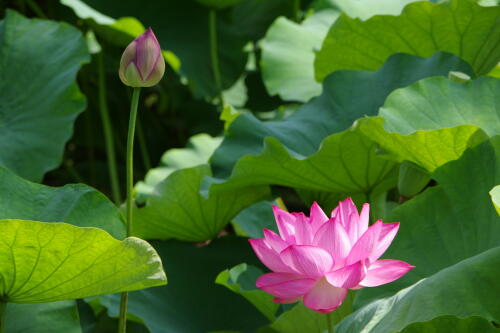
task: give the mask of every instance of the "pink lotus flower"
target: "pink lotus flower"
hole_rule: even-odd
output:
[[[359,289],[365,287],[374,287],[391,282],[401,277],[415,267],[405,262],[391,259],[378,260],[392,242],[399,228],[399,223],[383,223],[379,220],[369,227],[369,204],[365,203],[360,214],[352,200],[348,198],[339,204],[328,218],[317,204],[313,202],[309,218],[302,213],[288,213],[274,206],[274,213],[280,236],[268,229],[264,229],[265,238],[248,240],[259,258],[272,272],[260,276],[256,282],[257,287],[269,293],[275,297],[274,301],[280,303],[291,303],[302,300],[306,306],[315,311],[323,313],[331,312],[341,305],[349,289]]]

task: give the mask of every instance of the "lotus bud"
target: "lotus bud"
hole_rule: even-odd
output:
[[[413,166],[408,162],[403,162],[400,167],[399,175],[398,188],[400,194],[408,198],[410,198],[414,196],[420,192],[426,187],[429,182],[431,178],[429,174]]]
[[[120,61],[119,76],[121,80],[125,85],[133,87],[150,87],[155,85],[160,81],[164,74],[165,68],[165,63],[158,40],[150,27],[149,29],[129,44],[125,50]]]

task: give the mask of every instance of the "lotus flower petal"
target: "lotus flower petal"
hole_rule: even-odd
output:
[[[283,263],[278,253],[272,249],[272,247],[267,244],[264,239],[250,239],[249,241],[254,251],[263,264],[271,270],[277,272],[293,272],[293,270]]]
[[[350,265],[358,261],[363,260],[369,257],[374,250],[378,244],[378,242],[382,228],[382,221],[378,220],[371,226],[367,230],[357,241],[353,246],[346,260],[346,265]]]
[[[349,289],[358,286],[365,276],[367,271],[364,261],[359,261],[351,265],[343,267],[335,271],[330,272],[325,275],[328,282],[332,285],[336,287]]]
[[[280,253],[280,257],[282,261],[296,272],[306,277],[321,277],[330,270],[333,264],[332,256],[325,250],[318,247],[306,245],[291,245]]]
[[[360,283],[361,286],[368,287],[373,287],[389,283],[393,281],[398,279],[407,273],[407,272],[415,267],[405,262],[397,260],[386,259],[384,260],[378,260],[371,264],[366,274],[366,276]]]
[[[290,245],[286,242],[278,235],[274,232],[268,229],[263,229],[263,233],[265,238],[266,243],[278,254]]]
[[[315,279],[302,278],[296,274],[282,273],[268,273],[261,276],[257,279],[256,286],[274,296],[282,301],[301,297],[311,290],[316,283]]]
[[[273,210],[276,222],[281,238],[285,240],[286,242],[295,243],[295,227],[294,229],[295,221],[295,216],[283,210],[276,206],[273,206]]]
[[[326,313],[330,312],[334,310],[340,306],[347,295],[348,290],[343,288],[339,288],[335,287],[330,284],[324,279],[320,279],[312,289],[303,297],[304,305],[318,312],[322,313]]]
[[[370,262],[374,262],[385,252],[392,242],[397,233],[399,229],[400,223],[383,223],[382,226],[378,241],[369,257]]]
[[[344,266],[345,260],[351,249],[351,244],[350,239],[340,221],[331,218],[329,221],[323,224],[317,232],[314,238],[313,244],[328,251],[334,260],[335,269]]]
[[[330,219],[327,216],[316,202],[313,202],[310,211],[309,223],[310,223],[312,230],[313,233],[315,234],[320,227]]]

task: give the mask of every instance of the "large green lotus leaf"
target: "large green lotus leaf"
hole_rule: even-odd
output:
[[[488,192],[500,179],[500,136],[496,137],[466,151],[460,159],[448,163],[437,169],[432,175],[439,185],[430,188],[393,210],[388,220],[402,222],[396,238],[384,257],[403,260],[417,267],[402,278],[392,283],[375,288],[364,288],[357,298],[357,305],[365,304],[371,300],[389,295],[420,280],[425,279],[420,286],[414,285],[416,293],[427,298],[425,310],[408,311],[406,315],[390,314],[397,321],[404,319],[407,325],[413,321],[426,321],[438,316],[453,315],[464,317],[479,314],[483,316],[484,312],[459,313],[461,308],[466,309],[465,305],[487,307],[488,300],[482,296],[496,294],[487,286],[487,282],[473,281],[465,282],[475,274],[492,274],[498,276],[493,263],[481,268],[479,263],[499,249],[486,254],[487,250],[500,246],[500,219],[492,205]],[[454,295],[453,302],[448,296],[441,298],[437,293],[438,288],[443,294],[452,290],[456,292],[465,288],[469,290]],[[392,299],[397,307],[402,293]],[[446,280],[450,274],[455,277],[446,282],[432,282]],[[412,309],[420,309],[418,302],[412,304]],[[468,267],[477,264],[478,272]]]
[[[153,192],[147,198],[144,206],[134,208],[134,223],[133,234],[139,237],[147,239],[165,239],[174,238],[186,241],[204,241],[214,238],[231,220],[239,211],[255,202],[259,201],[268,197],[270,193],[268,186],[248,186],[233,192],[217,193],[209,193],[206,197],[200,191],[201,182],[207,176],[211,176],[210,167],[206,164],[195,167],[177,170],[156,186]]]
[[[331,28],[316,58],[315,65],[316,78],[321,82],[329,73],[343,69],[353,69],[374,70],[380,67],[391,54],[398,53],[405,53],[427,57],[438,51],[445,51],[459,56],[471,65],[477,75],[487,74],[497,63],[500,58],[500,27],[498,20],[500,13],[500,7],[482,7],[472,0],[453,0],[437,4],[429,2],[420,2],[409,4],[399,16],[382,15],[373,17],[365,21],[342,15]]]
[[[153,241],[152,244],[166,261],[169,275],[169,285],[130,293],[129,298],[129,313],[142,319],[151,332],[160,333],[203,333],[213,331],[232,331],[254,332],[257,328],[268,324],[268,320],[243,298],[224,287],[215,283],[215,279],[220,272],[242,262],[246,262],[250,265],[259,265],[258,259],[252,251],[247,239],[236,237],[223,237],[213,241],[209,245],[200,247],[193,244],[175,241]],[[108,307],[108,313],[113,317],[118,316],[120,295],[105,295],[100,297],[102,304]]]
[[[396,164],[377,156],[377,146],[374,142],[367,138],[356,128],[352,128],[345,131],[331,135],[324,140],[319,151],[309,156],[302,156],[288,150],[275,138],[266,138],[263,151],[259,156],[243,156],[237,163],[229,181],[225,183],[212,185],[213,189],[217,191],[235,190],[242,187],[258,184],[274,184],[304,189],[348,193],[372,193],[372,191],[385,191],[394,186],[397,181]]]
[[[206,164],[211,156],[222,140],[220,137],[211,137],[210,135],[202,133],[203,134],[198,134],[190,138],[186,147],[184,148],[175,148],[167,150],[162,156],[160,166],[149,170],[145,177],[145,180],[137,183],[135,190],[142,199],[153,193],[156,186],[165,179],[173,172],[178,169],[195,167],[202,164]]]
[[[486,137],[480,129],[490,136],[500,134],[500,107],[496,93],[500,88],[500,80],[489,77],[485,77],[463,83],[457,83],[444,78],[435,77],[424,79],[407,87],[394,91],[387,99],[379,114],[385,121],[376,118],[362,120],[361,130],[369,137],[380,144],[387,151],[398,160],[409,160],[429,171],[433,171],[438,167],[451,160],[458,158],[467,147],[474,145]]]
[[[93,228],[83,228],[64,223],[50,223],[22,220],[0,220],[0,268],[2,283],[0,289],[5,301],[15,303],[37,303],[80,298],[95,295],[141,289],[166,284],[166,277],[162,267],[161,260],[153,248],[145,241],[135,238],[128,238],[123,241],[118,241],[101,229]]]
[[[322,95],[310,101],[289,117],[282,121],[260,121],[249,113],[243,113],[231,122],[224,141],[214,154],[211,161],[216,179],[221,179],[231,177],[229,182],[213,186],[222,190],[250,184],[277,184],[315,190],[347,192],[365,192],[385,181],[384,176],[390,174],[393,164],[381,160],[375,155],[373,142],[359,133],[359,129],[347,130],[357,118],[376,113],[388,94],[395,89],[405,86],[429,75],[447,75],[450,69],[459,67],[462,71],[469,72],[467,65],[457,58],[446,54],[437,54],[431,58],[425,59],[407,55],[394,55],[378,72],[341,71],[334,73],[325,80]]]
[[[272,24],[260,45],[262,50],[261,67],[264,84],[271,95],[279,94],[283,100],[306,102],[311,98],[321,94],[322,87],[320,83],[316,82],[314,75],[314,50],[319,49],[330,26],[338,16],[338,11],[329,9],[317,12],[300,24],[281,16]]]
[[[263,229],[266,228],[278,232],[272,208],[273,205],[279,205],[277,201],[264,200],[254,204],[249,207],[244,209],[235,217],[233,219],[232,223],[238,235],[253,238],[259,238],[263,237]]]
[[[489,192],[491,196],[494,206],[500,216],[500,185],[497,185]]]
[[[40,182],[44,173],[57,167],[61,161],[66,141],[72,136],[73,123],[80,112],[84,110],[86,102],[75,81],[76,74],[82,63],[89,61],[89,56],[84,38],[78,30],[68,24],[36,19],[28,19],[13,11],[8,10],[5,18],[0,24],[0,98],[0,117],[1,121],[0,142],[0,165],[5,166],[25,178]]]
[[[421,333],[425,332],[428,333],[451,332],[467,332],[498,333],[500,330],[491,323],[491,322],[484,318],[475,316],[462,319],[452,316],[442,316],[427,322],[411,324],[401,331],[403,333]]]
[[[9,303],[6,309],[6,333],[16,333],[20,332],[27,333],[51,333],[55,332],[74,333],[82,333],[77,308],[74,301],[61,301],[59,302],[32,304],[21,304]]]
[[[338,325],[336,332],[340,333],[361,332],[385,333],[398,332],[410,324],[427,321],[440,316],[451,315],[463,318],[473,316],[481,316],[490,321],[500,321],[500,308],[498,304],[498,296],[500,292],[500,286],[497,279],[500,274],[500,247],[496,247],[450,266],[427,278],[422,280],[390,297],[372,302],[351,315]],[[443,332],[484,332],[482,331],[454,331],[449,325]],[[490,332],[492,327],[482,321],[481,327],[486,326]],[[428,332],[428,330],[422,331],[417,332]]]
[[[405,6],[410,3],[415,2],[420,0],[347,0],[330,0],[328,1],[350,17],[365,20],[374,15],[381,14],[399,15]]]
[[[121,213],[103,194],[92,188],[83,184],[73,185],[67,185],[63,187],[51,187],[30,182],[1,167],[0,168],[0,219],[18,219],[42,221],[43,222],[62,221],[81,227],[97,227],[105,230],[116,238],[121,239],[125,237],[125,227]]]
[[[180,61],[180,73],[188,78],[191,87],[196,96],[215,96],[218,92],[212,70],[210,53],[209,22],[209,8],[191,0],[186,1],[174,0],[151,1],[146,4],[136,1],[128,0],[124,1],[112,0],[108,1],[94,0],[63,0],[63,3],[72,8],[76,14],[84,18],[91,18],[101,26],[95,26],[96,32],[102,36],[113,41],[128,42],[141,31],[136,29],[137,21],[133,20],[123,21],[127,17],[132,17],[142,22],[144,26],[151,26],[163,48],[172,52]],[[221,74],[222,88],[227,89],[233,85],[243,72],[247,61],[247,54],[244,50],[244,46],[251,40],[258,39],[277,16],[286,14],[291,10],[291,6],[288,0],[246,0],[238,3],[229,9],[217,13],[217,31],[218,53]],[[87,7],[82,11],[82,3]],[[123,37],[124,33],[128,35],[128,39]]]

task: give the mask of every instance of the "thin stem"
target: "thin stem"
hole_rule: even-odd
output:
[[[121,203],[121,199],[119,182],[115,150],[114,145],[113,132],[110,120],[109,111],[107,103],[105,73],[103,52],[101,52],[97,55],[98,67],[98,73],[99,85],[98,83],[99,107],[104,134],[108,168],[113,200],[117,206]]]
[[[139,147],[141,153],[144,166],[145,170],[147,171],[151,169],[151,161],[147,146],[146,138],[143,129],[141,119],[142,118],[138,117],[137,122],[137,131]]]
[[[133,158],[134,138],[140,92],[140,88],[134,88],[132,97],[130,115],[127,141],[126,164],[127,192],[126,210],[127,226],[127,237],[132,234],[133,226],[133,197],[132,199],[133,191]],[[127,308],[128,298],[128,293],[124,292],[121,296],[120,312],[118,333],[125,333],[126,331]]]
[[[47,19],[47,17],[42,10],[35,1],[31,0],[26,0],[26,2],[30,8],[38,17],[42,18]]]
[[[332,320],[331,316],[333,312],[328,312],[326,315],[328,329],[328,333],[334,333],[333,321]]]
[[[224,100],[222,92],[221,72],[220,71],[218,55],[217,35],[216,16],[216,11],[212,9],[209,13],[209,28],[210,42],[211,64],[216,86],[218,91],[218,95],[221,109],[223,108],[224,104]]]
[[[129,122],[127,144],[126,157],[127,171],[126,169],[127,177],[127,198],[126,207],[127,229],[127,236],[131,236],[133,228],[133,213],[132,209],[133,203],[133,197],[132,199],[134,181],[133,180],[133,157],[134,139],[137,115],[139,98],[140,92],[140,88],[134,88],[132,98]]]
[[[3,301],[0,301],[0,333],[5,333],[6,331],[6,312],[7,302]]]

